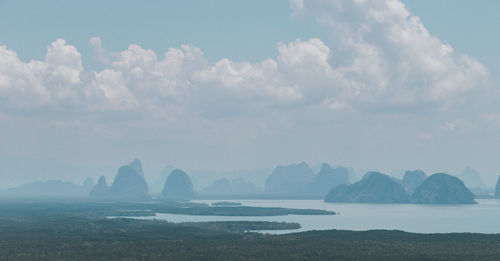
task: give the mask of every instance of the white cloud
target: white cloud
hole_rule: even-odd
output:
[[[332,41],[328,44],[317,38],[277,44],[278,56],[258,63],[238,62],[222,59],[214,64],[208,64],[199,48],[188,45],[169,49],[160,60],[153,50],[147,50],[136,44],[130,44],[127,49],[116,53],[109,53],[104,49],[100,38],[94,36],[89,42],[106,68],[99,72],[83,71],[81,55],[75,47],[66,43],[64,39],[58,39],[49,46],[45,60],[25,63],[18,59],[16,53],[5,46],[0,46],[0,91],[3,99],[13,101],[0,104],[4,109],[37,110],[42,107],[61,108],[67,111],[140,111],[166,115],[163,110],[210,112],[216,103],[219,110],[231,111],[235,105],[242,110],[254,110],[256,105],[263,112],[277,108],[319,106],[337,111],[347,108],[362,110],[380,107],[388,108],[413,107],[432,105],[438,108],[449,108],[470,92],[480,90],[489,75],[486,68],[473,58],[458,53],[448,44],[431,35],[417,17],[411,15],[404,5],[397,0],[352,1],[348,0],[332,1],[328,0],[306,1],[291,0],[290,5],[296,13],[314,16],[331,33]]]
[[[297,13],[301,11],[302,11],[304,4],[303,0],[290,0],[290,6],[292,9],[293,10]]]
[[[11,47],[0,46],[0,136],[7,137],[2,143],[3,155],[11,155],[16,147],[20,156],[32,152],[35,157],[47,155],[67,159],[81,156],[72,154],[86,149],[87,157],[95,161],[107,161],[109,157],[135,157],[137,151],[156,158],[158,162],[182,160],[187,164],[205,164],[217,168],[226,163],[233,167],[239,164],[272,165],[278,162],[310,160],[316,162],[322,160],[368,167],[410,167],[456,165],[462,164],[463,156],[480,162],[499,153],[494,136],[484,138],[479,131],[486,126],[496,135],[498,127],[498,105],[493,104],[499,93],[491,94],[487,87],[488,71],[481,63],[469,56],[459,53],[449,44],[430,34],[418,17],[412,16],[406,7],[398,0],[291,0],[295,15],[313,16],[331,35],[328,39],[298,39],[285,43],[277,43],[277,56],[253,63],[225,58],[213,63],[207,62],[201,49],[191,45],[183,45],[160,54],[135,44],[117,52],[106,51],[100,38],[91,38],[89,42],[101,64],[99,71],[85,70],[82,65],[82,56],[75,46],[58,39],[48,46],[46,58],[27,62],[20,60]],[[483,154],[472,153],[489,146],[491,153]],[[70,147],[75,148],[70,154],[61,150]],[[492,101],[486,107],[483,101]]]
[[[67,45],[65,39],[58,39],[48,47],[47,53],[45,58],[45,62],[51,66],[55,68],[60,67],[65,67],[69,69],[73,69],[79,71],[83,70],[81,59],[81,55],[75,47],[70,45]]]
[[[138,106],[138,102],[136,98],[129,90],[124,84],[122,74],[120,71],[116,71],[107,69],[95,74],[95,88],[101,91],[106,99],[105,105],[103,105],[103,109],[120,110],[133,109]]]
[[[496,126],[500,126],[500,114],[498,113],[482,113],[481,115],[481,119],[485,121],[489,124]]]
[[[41,107],[54,105],[57,103],[73,103],[78,102],[77,96],[82,92],[81,85],[80,75],[83,71],[80,54],[75,47],[66,44],[64,40],[58,39],[49,46],[46,57],[44,61],[32,61],[25,63],[18,58],[16,53],[5,46],[0,46],[0,91],[1,97],[4,101],[1,106],[3,109],[21,110],[21,111],[37,109]]]
[[[227,59],[222,59],[214,65],[194,74],[194,78],[198,84],[205,86],[210,86],[216,90],[231,95],[240,96],[244,98],[255,99],[255,101],[264,100],[277,103],[282,102],[294,102],[298,101],[302,98],[297,89],[286,84],[283,76],[280,72],[277,64],[273,59],[269,59],[257,64],[243,63],[239,63],[233,62]]]
[[[397,0],[352,1],[348,0],[333,1],[325,0],[316,0],[292,5],[296,12],[316,17],[319,23],[323,24],[329,31],[333,39],[332,43],[334,71],[343,76],[346,81],[350,81],[354,101],[378,103],[382,100],[387,103],[400,104],[417,104],[423,102],[446,103],[461,95],[485,85],[488,72],[482,64],[466,55],[456,53],[450,45],[431,35],[417,16],[412,16],[403,4]]]
[[[110,63],[110,59],[108,54],[106,50],[102,47],[102,40],[98,37],[93,37],[89,40],[89,44],[93,49],[99,61],[104,64],[108,64]]]

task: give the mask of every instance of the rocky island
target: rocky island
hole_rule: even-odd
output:
[[[409,197],[402,185],[401,185],[388,176],[378,172],[369,172],[362,180],[351,185],[340,185],[332,189],[324,199],[325,202],[341,202],[364,203],[405,203],[409,202]]]
[[[112,185],[110,191],[110,197],[114,199],[125,200],[136,200],[149,199],[150,197],[148,193],[148,185],[145,180],[140,162],[138,160],[134,160],[131,164],[120,167]]]
[[[469,190],[459,178],[443,173],[438,173],[432,175],[423,182],[415,191],[411,198],[411,202],[421,204],[475,204],[473,193]]]
[[[191,181],[188,175],[183,171],[179,169],[174,169],[169,175],[166,181],[163,189],[161,194],[162,198],[171,199],[187,199],[191,198],[195,194],[194,189]]]

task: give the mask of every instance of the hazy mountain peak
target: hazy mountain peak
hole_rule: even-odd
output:
[[[496,184],[495,191],[495,197],[500,197],[500,176],[499,176]]]
[[[110,193],[110,187],[108,187],[106,180],[107,179],[103,176],[101,176],[98,181],[97,183],[90,192],[89,195],[89,196],[93,197],[104,198],[108,197]]]
[[[469,188],[474,188],[479,187],[483,188],[487,187],[481,177],[479,173],[474,169],[468,166],[457,176],[465,183],[465,185]]]
[[[266,180],[265,189],[267,192],[279,194],[301,193],[306,189],[307,183],[309,183],[314,176],[313,170],[309,168],[308,163],[302,162],[298,164],[293,163],[289,165],[281,165],[276,167],[271,174]]]
[[[161,172],[157,179],[152,182],[149,186],[151,194],[152,193],[161,193],[164,186],[167,178],[168,176],[175,168],[173,165],[168,165],[164,167]]]
[[[137,171],[137,173],[143,177],[144,177],[144,174],[141,162],[139,159],[135,159],[128,165],[133,168]]]
[[[89,192],[94,186],[95,185],[94,180],[90,177],[89,177],[85,179],[82,185],[85,190],[85,191]]]
[[[346,202],[369,203],[405,203],[409,201],[409,197],[404,188],[390,176],[377,172],[373,171],[367,173],[363,179],[351,185],[340,185],[332,189],[325,198],[325,202]]]
[[[436,173],[427,178],[415,191],[412,197],[412,201],[416,203],[427,204],[470,204],[475,203],[473,194],[464,184],[459,178],[445,173]]]
[[[136,169],[140,165],[136,164],[132,165],[131,164],[120,167],[116,175],[111,188],[111,197],[119,199],[140,199],[149,198],[148,191],[148,186],[144,178]]]
[[[415,189],[423,183],[427,177],[427,176],[424,171],[420,170],[410,170],[406,171],[403,177],[402,184],[410,195],[415,191]]]
[[[343,167],[338,167],[332,168],[328,163],[323,163],[320,170],[313,179],[308,186],[306,193],[307,195],[316,196],[323,198],[327,195],[330,190],[338,185],[343,184],[350,185],[349,174],[347,169]]]
[[[191,198],[194,194],[194,189],[190,178],[184,171],[179,169],[176,169],[171,172],[167,178],[163,189],[161,194],[163,198],[180,199],[187,199]]]

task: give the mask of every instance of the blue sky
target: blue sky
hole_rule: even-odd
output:
[[[500,9],[500,2],[493,0],[478,1],[456,0],[440,0],[434,1],[428,0],[414,1],[407,0],[403,1],[414,14],[420,17],[429,30],[440,38],[450,43],[459,51],[471,54],[487,65],[489,69],[495,72],[494,77],[500,72],[500,63],[498,47],[500,44],[500,34],[495,33],[500,27],[500,18],[497,13]]]
[[[30,59],[42,59],[46,52],[46,48],[54,39],[63,38],[69,43],[76,46],[84,54],[90,54],[88,43],[90,37],[99,36],[103,41],[104,48],[117,51],[124,49],[132,42],[162,54],[168,47],[177,47],[183,44],[193,44],[203,49],[209,61],[216,61],[223,58],[256,62],[277,55],[275,45],[279,42],[288,42],[297,38],[305,39],[315,37],[328,40],[327,33],[311,18],[298,18],[291,15],[288,0],[268,1],[264,0],[244,1],[221,0],[215,1],[191,0],[158,2],[145,4],[141,1],[72,1],[24,1],[2,0],[0,4],[0,42],[17,51],[19,56],[26,61]],[[458,50],[472,55],[488,65],[490,69],[500,71],[500,53],[497,48],[500,44],[500,34],[496,33],[500,27],[500,2],[495,0],[470,1],[466,0],[403,0],[414,15],[419,16],[430,31],[451,44]],[[91,58],[83,59],[85,65],[91,68],[97,66]]]
[[[314,164],[326,161],[332,164],[385,171],[420,168],[430,172],[440,171],[457,172],[467,166],[476,167],[489,182],[495,180],[500,170],[495,155],[500,154],[500,109],[497,104],[500,67],[499,1],[433,0],[375,0],[355,4],[348,0],[205,1],[199,0],[169,1],[20,1],[0,0],[0,162],[4,167],[0,177],[14,173],[13,184],[41,178],[82,179],[90,169],[110,169],[140,157],[152,179],[165,165],[172,164],[187,169],[251,169],[303,161]],[[26,162],[47,163],[41,176],[23,166]],[[73,167],[76,174],[66,174]],[[64,164],[65,171],[56,170]],[[100,173],[110,177],[115,173]]]
[[[263,0],[249,1],[233,1],[229,0],[211,1],[194,0],[180,1],[161,1],[145,4],[141,1],[90,1],[3,1],[0,16],[0,31],[3,36],[1,42],[13,47],[23,59],[42,58],[45,54],[47,45],[57,38],[63,38],[83,52],[89,52],[88,41],[93,36],[101,37],[105,47],[116,51],[124,49],[132,42],[161,54],[171,47],[177,47],[183,44],[193,44],[203,49],[210,61],[216,61],[222,58],[256,61],[275,56],[277,52],[275,46],[280,41],[286,42],[299,38],[319,37],[323,35],[322,29],[311,19],[292,19],[288,1],[267,1]],[[92,61],[87,62],[90,66]]]

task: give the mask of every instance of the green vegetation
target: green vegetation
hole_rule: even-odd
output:
[[[275,207],[253,207],[247,206],[223,207],[188,207],[182,208],[166,206],[154,206],[152,211],[159,213],[177,214],[192,215],[197,215],[232,216],[270,216],[291,215],[289,214],[298,215],[334,215],[337,213],[331,211],[311,209],[294,209]]]
[[[217,221],[213,222],[189,222],[181,223],[180,225],[191,227],[196,227],[209,229],[214,230],[221,230],[231,232],[243,232],[247,231],[270,230],[286,230],[299,229],[301,228],[300,224],[296,223],[279,222],[257,221]]]
[[[15,210],[19,204],[30,210],[56,210],[66,214],[75,213],[80,216],[84,216],[94,218],[138,216],[153,216],[157,213],[191,215],[231,216],[263,216],[298,215],[335,215],[336,213],[331,211],[312,209],[295,209],[275,207],[261,207],[239,206],[230,207],[218,206],[212,206],[202,203],[183,202],[173,201],[162,201],[146,203],[114,202],[101,201],[101,202],[70,201],[64,202],[57,201],[53,202],[44,202],[42,201],[38,203],[18,201],[4,202],[0,202],[0,209]]]
[[[369,231],[361,232],[330,230],[305,232],[282,235],[268,235],[243,231],[257,229],[290,228],[299,224],[267,222],[211,222],[174,224],[163,221],[127,219],[123,218],[109,219],[105,218],[110,212],[119,211],[122,206],[141,213],[147,209],[131,209],[129,203],[35,203],[5,203],[0,203],[0,256],[2,260],[139,260],[336,260],[496,260],[500,254],[500,235],[493,235],[462,233],[458,234],[417,234],[398,231]]]
[[[241,206],[242,204],[238,202],[222,201],[220,202],[215,202],[210,205],[214,206]]]

